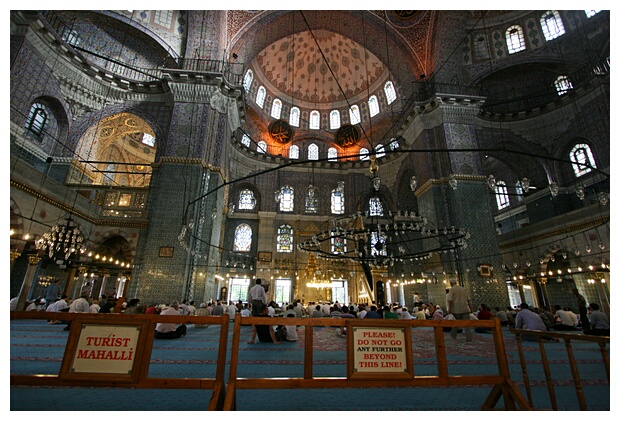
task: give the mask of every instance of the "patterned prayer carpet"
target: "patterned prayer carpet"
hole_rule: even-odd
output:
[[[453,411],[478,411],[490,391],[490,386],[468,387],[374,388],[370,385],[369,389],[237,390],[237,411]],[[10,410],[87,411],[199,411],[206,410],[211,392],[195,390],[126,389],[61,387],[57,388],[11,386]],[[186,337],[174,340],[155,340],[151,356],[149,377],[215,378],[219,333],[217,325],[201,330],[190,325]],[[42,320],[15,320],[10,323],[10,374],[59,374],[68,332],[63,331],[63,325],[48,325]],[[299,342],[247,344],[251,334],[251,327],[242,327],[240,342],[238,378],[287,377],[303,377],[304,341],[304,327],[299,328]],[[455,340],[445,333],[449,375],[498,374],[497,363],[491,334],[474,334],[474,342],[466,343],[463,333]],[[607,380],[598,344],[574,341],[573,348],[589,410],[610,411],[610,386]],[[346,338],[337,336],[335,327],[314,329],[314,361],[313,376],[318,377],[346,377]],[[563,343],[545,343],[559,410],[579,410],[566,350]],[[551,406],[537,342],[523,342],[535,410],[550,410]],[[413,328],[411,334],[415,376],[437,375],[433,333],[431,328]],[[506,329],[504,339],[511,377],[525,396],[516,342]],[[227,358],[229,364],[232,339],[232,323]]]

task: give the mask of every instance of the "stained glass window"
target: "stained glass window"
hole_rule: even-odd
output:
[[[249,92],[250,90],[253,79],[253,73],[251,69],[250,70],[249,68],[244,77],[243,84],[243,86],[246,92]]]
[[[318,160],[319,158],[319,149],[317,145],[313,143],[308,146],[308,160]]]
[[[338,155],[336,148],[332,147],[331,146],[328,150],[328,161],[337,161]]]
[[[518,203],[519,202],[523,201],[523,198],[524,192],[521,181],[517,181],[515,185],[515,190]]]
[[[257,93],[256,99],[256,103],[261,109],[264,105],[264,103],[266,95],[266,91],[264,87],[262,86],[260,86]]]
[[[281,115],[282,107],[282,101],[277,98],[273,100],[271,111],[271,116],[276,119],[279,119]]]
[[[507,189],[506,185],[504,181],[497,181],[495,189],[497,205],[499,210],[503,209],[509,206],[509,198]]]
[[[315,186],[310,185],[307,190],[305,200],[305,213],[317,213],[318,209],[318,190]]]
[[[332,237],[331,239],[331,243],[332,253],[337,254],[342,254],[346,253],[346,240],[342,237]]]
[[[573,170],[577,178],[591,172],[591,168],[585,165],[588,165],[593,168],[597,168],[592,152],[588,144],[578,144],[571,150],[569,159],[572,161]]]
[[[371,197],[369,201],[369,215],[372,216],[383,216],[384,212],[383,210],[383,206],[381,201],[380,198],[376,197]]]
[[[256,202],[253,191],[249,190],[250,189],[245,189],[240,192],[239,196],[238,209],[241,210],[252,210],[255,208]]]
[[[389,146],[392,151],[393,151],[399,148],[400,146],[398,140],[397,141],[394,137],[390,142],[388,146]]]
[[[360,123],[361,120],[359,107],[356,105],[352,105],[349,111],[350,119],[350,121],[352,125]]]
[[[300,119],[300,112],[299,108],[295,107],[293,107],[290,112],[289,123],[290,125],[295,127],[299,127]]]
[[[340,119],[340,115],[339,111],[335,110],[332,110],[330,114],[330,129],[337,129],[341,126]]]
[[[392,103],[396,98],[396,92],[393,84],[391,81],[387,81],[384,87],[386,98],[388,105]]]
[[[315,110],[310,113],[309,128],[312,129],[318,130],[320,127],[320,113]]]
[[[289,149],[289,158],[292,159],[299,159],[299,147],[296,145],[291,145]]]
[[[294,190],[291,186],[286,186],[281,189],[280,196],[280,205],[279,209],[283,212],[292,212],[294,208]]]
[[[233,251],[238,252],[247,252],[251,251],[252,239],[252,229],[247,223],[242,223],[236,227],[235,232],[233,248]]]
[[[278,228],[277,243],[277,252],[285,252],[289,253],[293,251],[293,229],[290,225],[282,225]]]

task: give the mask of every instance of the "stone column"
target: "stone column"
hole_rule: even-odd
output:
[[[101,293],[105,290],[105,286],[109,273],[106,269],[99,269],[98,276],[94,283],[91,293],[91,298],[99,300],[101,296]]]
[[[39,262],[40,264],[41,258],[36,254],[29,254],[28,256],[29,264],[19,296],[17,306],[17,310],[21,311],[25,310],[25,304],[27,300],[34,278]]]

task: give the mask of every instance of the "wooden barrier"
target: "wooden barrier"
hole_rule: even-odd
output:
[[[43,374],[23,375],[11,374],[10,385],[47,386],[68,386],[137,388],[212,389],[208,410],[222,410],[226,393],[225,380],[225,369],[229,327],[229,315],[217,316],[177,316],[106,314],[11,311],[11,320],[36,319],[48,320],[52,317],[57,320],[71,321],[71,328],[67,341],[61,369],[58,375]],[[159,378],[148,377],[155,327],[157,323],[176,323],[220,325],[220,335],[215,378]],[[103,329],[111,332],[116,341],[99,341],[109,345],[124,345],[130,343],[135,344],[136,348],[127,349],[123,355],[104,347],[98,351],[102,357],[109,356],[117,360],[107,367],[104,362],[96,360],[96,355],[89,361],[87,352],[96,352],[92,350],[80,349],[85,343],[90,344],[96,343],[91,337],[87,343],[80,333],[87,331],[98,332]],[[131,369],[128,373],[121,372],[123,359],[130,359]],[[84,357],[80,365],[76,365],[77,357]],[[127,337],[121,338],[120,331]],[[118,368],[119,372],[111,372]]]
[[[610,336],[595,336],[547,331],[537,331],[518,329],[511,329],[510,331],[515,334],[515,339],[517,340],[520,362],[528,400],[530,406],[534,407],[533,400],[522,342],[522,336],[530,337],[538,341],[539,348],[548,391],[553,411],[558,409],[557,401],[549,364],[546,353],[545,346],[545,341],[551,340],[563,340],[567,351],[569,362],[577,396],[581,410],[587,410],[587,407],[583,390],[572,347],[572,342],[577,341],[594,342],[598,343],[602,356],[602,360],[605,367],[608,381],[610,381],[610,361],[608,351],[606,345],[610,343]]]
[[[232,410],[236,409],[236,390],[241,389],[291,389],[324,388],[412,387],[493,385],[491,392],[480,408],[486,410],[495,408],[500,399],[503,398],[505,410],[523,409],[532,410],[531,406],[512,381],[510,375],[499,319],[477,321],[391,320],[362,320],[354,319],[241,317],[237,314],[234,325],[228,385],[223,410]],[[239,361],[240,327],[250,325],[293,325],[305,327],[304,370],[303,378],[237,378],[237,366]],[[443,329],[453,327],[482,327],[491,329],[499,372],[495,375],[451,376],[448,369]],[[356,358],[353,341],[354,329],[365,329],[370,331],[375,328],[377,337],[387,337],[393,334],[389,330],[404,332],[406,356],[406,366],[401,374],[395,375],[391,372],[354,373],[352,366]],[[348,373],[347,377],[313,377],[313,331],[316,326],[347,326],[347,359]],[[438,376],[415,376],[411,348],[411,331],[412,327],[433,327],[438,370]],[[382,334],[381,330],[387,330],[388,334]],[[373,382],[368,382],[368,378],[373,378]]]

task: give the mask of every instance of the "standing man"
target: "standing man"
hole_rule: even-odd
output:
[[[467,292],[463,287],[457,285],[457,280],[454,278],[450,278],[451,287],[447,295],[447,310],[449,314],[453,314],[456,320],[470,320],[470,314],[472,310],[471,302]],[[466,327],[465,330],[467,342],[472,342],[473,338],[473,334],[470,327]],[[451,337],[455,339],[457,338],[458,331],[458,327],[453,327],[451,331]]]
[[[251,302],[252,306],[252,317],[258,317],[261,313],[262,308],[267,305],[267,298],[265,290],[262,286],[262,282],[261,278],[256,278],[256,285],[251,288],[248,293],[248,302]]]
[[[590,330],[590,323],[588,317],[588,313],[586,301],[584,297],[580,294],[577,288],[573,288],[573,294],[576,296],[578,304],[578,310],[580,318],[581,324],[583,330]]]
[[[45,288],[45,303],[46,309],[53,303],[58,300],[62,291],[60,284],[60,280],[56,280]]]

